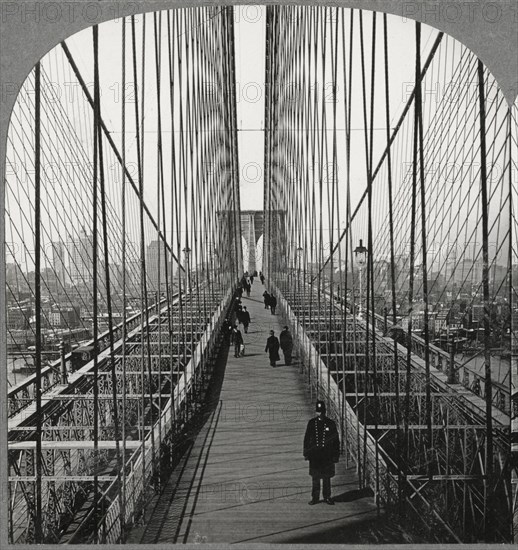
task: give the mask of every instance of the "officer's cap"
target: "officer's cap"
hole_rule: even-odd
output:
[[[325,413],[326,411],[325,401],[319,400],[316,403],[316,409],[315,407],[316,412],[321,412]]]

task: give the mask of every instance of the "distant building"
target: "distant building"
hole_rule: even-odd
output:
[[[374,281],[375,291],[381,294],[385,293],[389,288],[390,283],[391,269],[390,262],[383,260],[373,261]]]
[[[67,271],[66,269],[65,256],[66,251],[64,243],[60,241],[52,243],[52,255],[53,269],[58,283],[58,287],[64,287],[68,281],[66,275]]]
[[[77,328],[80,324],[80,313],[78,309],[74,308],[67,308],[57,311],[49,311],[48,316],[49,322],[52,327],[65,328]]]
[[[409,288],[409,263],[410,265],[409,257],[403,254],[401,255],[396,255],[394,259],[394,272],[396,291],[399,292],[407,292]]]
[[[425,328],[425,312],[421,310],[413,313],[412,318],[412,327],[413,331],[423,331]],[[434,332],[436,323],[437,316],[437,312],[429,311],[428,314],[428,324],[429,332]],[[408,317],[404,322],[403,326],[405,326],[408,330]]]
[[[452,323],[456,323],[460,322],[461,316],[461,309],[460,304],[457,300],[451,304],[448,320],[449,319],[450,324]]]
[[[28,307],[9,307],[7,310],[7,325],[8,329],[28,329],[30,324],[30,320],[32,315],[32,308]]]
[[[167,257],[163,242],[158,240],[154,240],[147,246],[146,261],[146,271],[148,275],[148,281],[152,284],[153,288],[148,290],[159,290],[159,280],[160,282],[160,286],[165,287],[166,283],[166,267]],[[170,278],[170,267],[169,265],[168,273]]]
[[[7,263],[5,269],[6,284],[11,295],[15,296],[19,298],[20,293],[27,292],[29,289],[29,285],[26,277],[17,263]],[[8,297],[9,300],[9,294]]]
[[[454,268],[452,282],[461,287],[465,287],[472,282],[476,284],[482,282],[482,263],[468,258],[465,258],[458,261],[452,268],[453,270]]]
[[[89,283],[92,281],[93,271],[92,267],[93,257],[93,239],[92,235],[87,235],[83,227],[80,234],[79,238],[69,243],[68,252],[70,263],[70,274],[73,284],[83,283]]]
[[[438,333],[447,329],[448,317],[448,312],[444,311],[439,311],[441,312],[437,312],[435,320],[435,332]]]
[[[506,284],[509,277],[509,269],[505,266],[495,265],[490,268],[490,275],[489,273],[490,282],[493,287],[492,291],[496,293],[500,288],[505,294],[507,286]]]
[[[472,318],[473,322],[482,322],[484,319],[484,306],[479,304],[476,304],[472,306]]]

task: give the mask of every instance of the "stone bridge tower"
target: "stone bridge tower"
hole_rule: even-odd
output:
[[[248,258],[243,258],[244,267],[249,273],[253,273],[257,268],[257,244],[260,238],[264,233],[264,211],[257,211],[249,210],[247,211],[241,211],[241,228],[242,236],[247,244],[248,248]]]

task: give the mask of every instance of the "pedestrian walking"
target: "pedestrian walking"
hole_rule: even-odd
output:
[[[245,289],[247,294],[247,297],[250,297],[251,290],[251,286],[250,282],[247,282],[246,285]]]
[[[265,309],[269,309],[270,305],[270,297],[269,293],[265,290],[263,293],[263,297],[265,308]]]
[[[242,309],[242,303],[240,299],[236,298],[233,309],[234,319],[235,324],[241,322],[239,321],[240,313]]]
[[[234,340],[235,330],[236,328],[237,330],[238,326],[237,324],[234,324],[229,327],[230,331],[230,343],[231,345],[234,344]]]
[[[244,308],[241,306],[237,311],[236,313],[237,321],[238,324],[244,324],[243,321]]]
[[[250,277],[250,284],[253,285],[254,276],[253,273]]]
[[[262,273],[261,271],[259,277],[260,279],[262,284],[264,285],[265,281],[265,278],[263,274]]]
[[[279,351],[279,345],[280,347],[279,341],[275,334],[273,330],[270,330],[270,335],[266,343],[265,352],[269,352],[270,365],[273,367],[277,366],[275,362],[280,360]]]
[[[292,335],[290,332],[288,326],[284,326],[284,328],[281,332],[279,337],[280,345],[281,349],[282,349],[286,365],[290,366],[292,361],[293,339]]]
[[[241,347],[244,342],[243,337],[240,330],[239,330],[237,326],[235,326],[233,330],[233,335],[234,353],[234,357],[239,357],[241,353]]]
[[[242,317],[242,321],[244,328],[244,332],[248,334],[248,327],[250,323],[250,314],[247,310],[246,306],[243,306]]]
[[[269,303],[272,316],[273,315],[275,315],[276,309],[277,301],[276,297],[272,294],[270,294]]]
[[[339,462],[340,446],[339,437],[335,422],[325,415],[326,409],[324,401],[318,400],[316,403],[316,417],[309,420],[304,437],[303,449],[303,453],[305,460],[309,460],[309,473],[312,478],[312,497],[308,504],[312,505],[317,504],[320,500],[320,480],[322,480],[324,502],[333,506],[334,502],[331,496],[331,479],[335,474],[335,463]]]
[[[223,321],[222,331],[224,339],[224,342],[229,346],[231,341],[232,327],[228,318],[225,318],[224,323]]]

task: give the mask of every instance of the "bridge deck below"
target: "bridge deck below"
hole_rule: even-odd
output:
[[[219,404],[198,435],[184,462],[169,481],[143,526],[134,528],[127,542],[144,543],[247,542],[274,543],[348,543],[375,542],[364,534],[379,521],[371,493],[359,490],[354,465],[346,468],[344,456],[337,466],[337,474],[332,481],[333,496],[337,500],[335,507],[322,503],[310,507],[311,478],[308,473],[308,463],[302,458],[302,442],[306,424],[313,414],[313,407],[296,363],[286,367],[282,359],[273,369],[263,348],[270,329],[280,332],[282,319],[264,308],[261,294],[265,288],[256,280],[250,298],[242,297],[253,319],[248,334],[243,334],[246,344],[246,357],[234,358],[232,346],[229,352]]]

